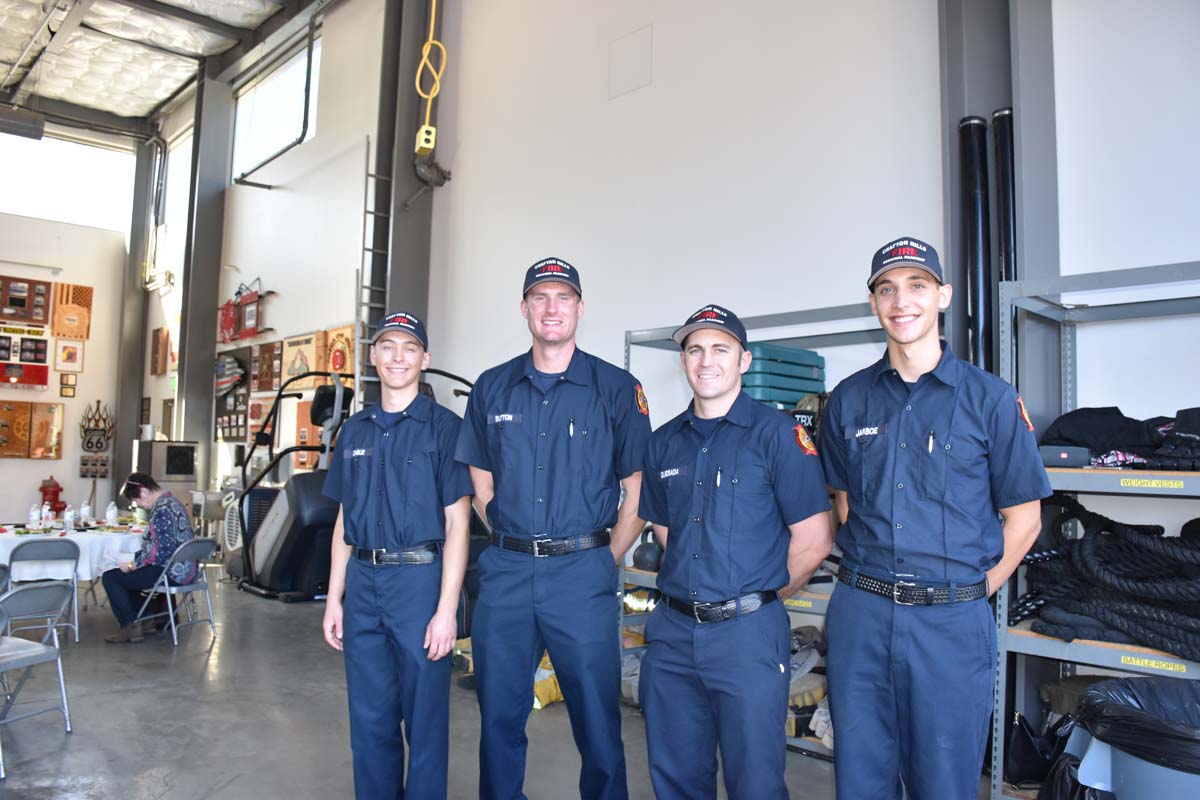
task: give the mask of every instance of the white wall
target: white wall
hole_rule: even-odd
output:
[[[863,301],[873,248],[901,232],[942,243],[941,150],[937,2],[796,3],[783,0],[754,4],[670,1],[593,3],[540,0],[500,3],[475,0],[447,7],[443,38],[450,50],[438,118],[438,158],[454,177],[435,197],[429,328],[435,365],[470,376],[529,347],[527,332],[517,310],[524,268],[540,257],[557,254],[580,267],[587,307],[580,346],[615,363],[623,363],[623,331],[676,324],[705,302],[717,301],[747,316]],[[688,396],[675,358],[638,352],[632,367],[646,385],[655,425],[681,410]],[[831,383],[876,357],[878,347],[831,365]],[[447,387],[438,397],[460,412]]]
[[[1200,154],[1195,145],[1195,132],[1200,126],[1200,6],[1191,0],[1154,0],[1136,5],[1114,0],[1054,0],[1053,15],[1061,270],[1064,275],[1200,260]],[[1193,316],[1174,319],[1101,324],[1078,329],[1079,405],[1116,406],[1136,418],[1175,414],[1178,409],[1200,405],[1200,320]],[[1137,501],[1085,497],[1088,507],[1127,522],[1165,524],[1172,533],[1185,521],[1200,514],[1197,501]],[[1112,302],[1114,295],[1107,293],[1084,301]],[[1122,298],[1146,297],[1147,293],[1123,293]],[[1155,296],[1170,295],[1175,286]]]
[[[252,180],[275,186],[272,190],[230,184],[226,191],[220,299],[230,299],[239,284],[261,277],[264,289],[279,293],[263,302],[260,324],[275,330],[237,345],[274,341],[289,336],[351,323],[354,318],[354,273],[362,261],[363,198],[368,138],[374,136],[377,116],[383,9],[382,0],[355,0],[338,5],[326,15],[322,31],[322,54],[318,84],[316,135],[253,176]],[[295,443],[294,403],[289,403],[279,425],[282,446]],[[233,462],[229,447],[220,447],[217,459],[219,474],[228,473]]]
[[[75,399],[59,397],[59,374],[54,368],[51,354],[50,386],[45,392],[0,387],[0,399],[65,404],[62,458],[58,460],[0,459],[0,522],[24,521],[30,505],[39,500],[38,485],[51,474],[64,488],[62,500],[76,506],[90,493],[91,479],[79,479],[79,459],[82,452],[79,424],[86,407],[98,399],[115,411],[118,330],[120,303],[119,288],[126,257],[125,233],[0,213],[0,273],[27,278],[88,285],[94,288],[90,336],[84,346],[84,371],[78,375]],[[112,478],[97,481],[96,499],[101,511],[113,495]],[[111,460],[115,442],[108,451]],[[56,274],[46,267],[62,270]]]

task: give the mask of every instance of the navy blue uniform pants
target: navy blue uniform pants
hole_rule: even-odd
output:
[[[898,800],[902,797],[901,780],[911,800],[976,800],[991,712],[996,664],[995,621],[989,604],[983,600],[932,606],[902,606],[880,596],[839,584],[832,595],[826,618],[828,684],[834,739],[836,789],[839,800]]]
[[[343,636],[356,796],[362,800],[447,797],[450,657],[430,662],[423,644],[426,627],[437,608],[441,582],[441,564],[370,566],[352,557],[348,563],[343,611]],[[405,781],[405,738],[408,744],[408,769]]]
[[[605,547],[567,555],[539,558],[494,547],[487,548],[479,558],[480,593],[472,622],[472,644],[481,717],[480,766],[480,797],[486,800],[513,800],[522,799],[527,745],[525,725],[532,708],[534,674],[544,650],[548,652],[569,713],[575,743],[581,755],[580,798],[621,800],[627,797],[626,770],[621,734],[620,699],[620,644],[618,626],[617,571],[610,549]]]
[[[644,627],[648,648],[642,662],[639,681],[639,696],[645,717],[650,774],[656,797],[677,800],[713,799],[717,797],[717,750],[719,746],[726,790],[730,800],[774,800],[789,797],[784,780],[786,749],[784,733],[789,685],[790,627],[783,603],[775,602],[743,616],[721,622],[702,624],[660,602]]]

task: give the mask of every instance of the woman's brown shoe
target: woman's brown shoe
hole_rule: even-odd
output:
[[[105,637],[105,641],[109,643],[139,643],[144,641],[144,638],[140,623],[132,623],[131,625],[125,626],[112,635]]]

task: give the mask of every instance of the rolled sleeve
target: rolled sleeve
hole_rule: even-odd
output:
[[[785,524],[789,526],[829,509],[828,495],[821,460],[816,454],[811,454],[801,445],[795,427],[801,427],[798,422],[794,427],[781,428],[776,435],[774,444],[773,472],[772,476],[776,501]]]
[[[992,500],[996,509],[1004,509],[1050,496],[1052,492],[1043,462],[1038,451],[1036,437],[1022,411],[1022,406],[1015,389],[1009,387],[999,399],[989,421],[990,450],[989,467]]]
[[[661,525],[668,525],[668,516],[667,501],[665,491],[665,482],[659,478],[659,470],[654,452],[653,441],[644,449],[643,468],[643,477],[639,499],[639,517],[651,523]]]
[[[842,434],[839,397],[836,391],[827,406],[821,422],[818,449],[825,481],[832,488],[842,491],[849,491],[848,468],[848,451],[847,440]]]
[[[489,471],[493,470],[491,458],[487,448],[487,439],[485,406],[486,402],[483,397],[483,388],[478,382],[469,395],[464,418],[459,430],[454,457],[457,462]]]

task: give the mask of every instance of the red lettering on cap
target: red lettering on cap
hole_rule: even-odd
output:
[[[542,268],[544,272],[564,272],[563,268],[559,265],[555,264],[548,264]]]

